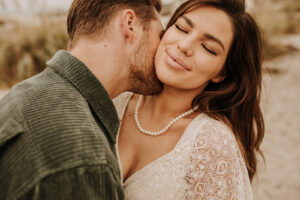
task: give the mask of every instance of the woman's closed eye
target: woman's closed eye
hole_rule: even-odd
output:
[[[217,54],[215,51],[208,47],[204,44],[201,44],[204,49],[211,54],[216,56]],[[176,29],[184,33],[188,33],[188,31],[184,28],[181,26],[177,24],[175,24]]]
[[[175,23],[175,27],[180,31],[186,33],[188,33],[188,31],[187,31],[183,28],[176,24]]]
[[[206,46],[207,45],[202,44],[202,47],[207,51],[212,54],[216,56],[217,54],[217,53]]]

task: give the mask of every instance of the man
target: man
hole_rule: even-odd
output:
[[[15,86],[0,102],[0,199],[13,200],[41,199],[46,200],[72,199],[89,200],[112,200],[124,198],[115,146],[119,122],[116,111],[110,99],[125,91],[131,91],[144,94],[152,94],[161,91],[161,85],[155,75],[153,66],[154,55],[159,42],[162,29],[158,14],[160,7],[160,1],[140,0],[75,0],[71,6],[68,15],[68,30],[69,38],[68,51],[60,51],[47,63],[48,67],[41,73]]]

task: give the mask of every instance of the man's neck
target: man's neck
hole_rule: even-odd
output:
[[[70,50],[69,52],[83,62],[87,67],[97,78],[101,83],[107,91],[111,98],[113,98],[117,96],[128,89],[128,80],[126,72],[127,65],[124,56],[120,55],[120,51],[117,51],[115,46],[110,45],[109,41],[92,42],[89,40],[81,40],[77,43],[75,48]],[[117,56],[115,52],[119,52]]]

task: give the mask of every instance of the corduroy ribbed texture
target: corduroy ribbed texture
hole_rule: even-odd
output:
[[[114,146],[119,123],[115,108],[109,96],[101,84],[82,62],[65,51],[59,51],[48,63],[48,68],[41,73],[15,86],[0,102],[0,199],[56,199],[123,199],[123,194],[118,163]]]

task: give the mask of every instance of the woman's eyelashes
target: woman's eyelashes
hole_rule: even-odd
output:
[[[175,27],[180,31],[186,33],[187,33],[189,32],[183,29],[183,28],[176,24],[175,23]]]
[[[210,49],[206,46],[203,44],[202,45],[202,46],[205,50],[214,55],[217,55],[217,53]]]
[[[204,44],[202,44],[202,47],[208,52],[216,56],[217,54],[217,53],[209,48]],[[177,24],[175,24],[175,27],[180,31],[184,33],[188,33],[189,32]]]

